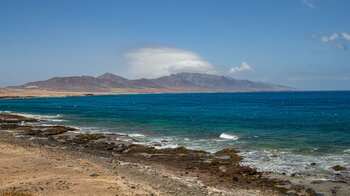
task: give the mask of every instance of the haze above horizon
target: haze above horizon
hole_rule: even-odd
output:
[[[350,42],[350,0],[300,0],[282,1],[278,0],[262,1],[257,0],[239,1],[214,1],[198,0],[186,1],[152,0],[148,1],[76,0],[31,1],[21,0],[4,1],[0,2],[0,87],[20,85],[31,81],[44,80],[57,76],[65,76],[86,75],[97,76],[107,72],[133,79],[142,77],[155,78],[180,72],[189,72],[225,75],[240,79],[273,83],[308,90],[350,90],[350,53],[348,49]]]

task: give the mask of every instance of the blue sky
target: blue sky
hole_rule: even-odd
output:
[[[308,90],[350,90],[350,1],[346,0],[228,0],[209,1],[201,0],[151,0],[145,1],[137,0],[94,0],[44,0],[0,0],[0,87],[23,84],[30,81],[43,80],[56,76],[90,75],[95,76],[109,72],[129,78],[147,77],[151,78],[183,71],[228,75],[236,78],[280,84]]]

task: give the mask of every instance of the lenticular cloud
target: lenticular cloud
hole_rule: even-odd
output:
[[[151,77],[158,77],[172,74],[173,73],[185,72],[200,73],[207,73],[211,74],[216,73],[214,66],[208,62],[204,60],[197,54],[193,52],[186,50],[172,47],[162,46],[158,46],[154,47],[143,47],[132,50],[125,53],[124,56],[127,61],[129,65],[129,73],[136,76]]]

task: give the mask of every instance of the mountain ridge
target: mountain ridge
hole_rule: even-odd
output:
[[[13,86],[7,88],[28,89],[41,89],[59,91],[65,91],[76,92],[80,91],[91,92],[105,92],[112,91],[116,89],[150,90],[165,91],[183,91],[188,92],[192,91],[199,92],[226,92],[249,91],[281,91],[296,90],[296,89],[279,85],[260,82],[255,82],[247,80],[243,80],[237,79],[227,76],[209,74],[193,73],[187,73],[185,72],[173,74],[153,79],[144,79],[146,78],[131,80],[108,72],[97,77],[89,76],[54,77],[47,80],[41,81],[30,82],[20,86]]]

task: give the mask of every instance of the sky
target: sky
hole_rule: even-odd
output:
[[[0,0],[0,87],[19,85],[33,81],[44,80],[57,76],[77,76],[84,75],[99,76],[107,71],[130,79],[142,78],[154,78],[180,72],[193,72],[224,75],[236,78],[280,84],[306,90],[350,90],[350,0],[228,0],[65,0]]]

